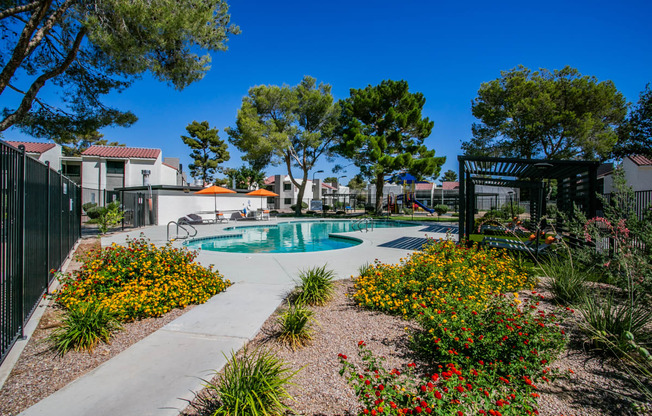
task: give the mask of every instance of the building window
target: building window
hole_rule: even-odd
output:
[[[284,198],[284,204],[287,205],[291,205],[292,203],[292,199],[290,198]]]
[[[291,184],[289,183],[284,183],[283,186],[283,190],[286,191],[287,191],[291,190]]]
[[[106,164],[106,168],[107,174],[119,174],[124,175],[124,162],[122,161],[107,161]]]
[[[63,164],[62,167],[62,173],[67,176],[80,176],[81,174],[81,165],[73,165]]]

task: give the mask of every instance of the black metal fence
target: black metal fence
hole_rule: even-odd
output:
[[[143,226],[156,224],[156,216],[158,201],[157,195],[153,195],[151,199],[146,192],[115,190],[102,190],[82,188],[82,198],[87,202],[96,203],[99,201],[100,206],[105,206],[117,200],[120,204],[120,209],[124,212],[123,220],[119,226],[123,229],[130,228],[138,228]],[[91,200],[88,196],[96,194],[95,200]],[[85,222],[89,219],[84,218]]]
[[[644,190],[642,191],[635,191],[633,196],[633,200],[626,200],[622,199],[620,202],[632,207],[636,213],[639,220],[643,220],[644,216],[647,211],[652,210],[652,190]],[[603,194],[607,203],[612,203],[612,193]]]
[[[23,150],[19,150],[0,141],[0,274],[0,363],[16,340],[23,336],[24,326],[46,291],[54,276],[49,272],[53,269],[58,270],[81,235],[81,192],[79,187],[69,179],[53,170],[48,166],[27,156]]]

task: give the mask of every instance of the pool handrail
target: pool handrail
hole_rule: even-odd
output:
[[[171,242],[170,235],[170,228],[169,228],[171,224],[175,224],[177,228],[176,229],[176,234],[173,240],[180,239],[185,239],[191,237],[195,237],[197,234],[197,229],[191,224],[187,221],[182,218],[179,222],[171,221],[167,224],[167,233],[166,240]],[[179,231],[180,227],[185,233],[184,237],[179,235]],[[189,230],[184,227],[186,226],[192,228],[193,233],[191,234]]]

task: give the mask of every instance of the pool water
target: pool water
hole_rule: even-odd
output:
[[[354,231],[354,221],[296,221],[271,225],[264,225],[231,227],[224,229],[233,233],[231,234],[193,239],[184,244],[189,248],[213,251],[240,253],[287,253],[308,252],[332,250],[350,247],[360,244],[361,240],[347,237],[329,236],[333,233],[342,233]],[[390,228],[414,226],[419,226],[417,224],[395,221],[374,221],[374,228]]]

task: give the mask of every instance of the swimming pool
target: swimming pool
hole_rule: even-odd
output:
[[[287,253],[308,252],[332,250],[355,246],[361,243],[360,239],[353,237],[332,236],[333,233],[343,233],[353,231],[355,221],[343,220],[324,220],[320,221],[297,221],[268,225],[240,226],[224,228],[231,234],[193,239],[185,243],[188,248],[215,251],[237,253]],[[374,220],[374,228],[390,228],[419,226],[418,224],[396,221]]]

